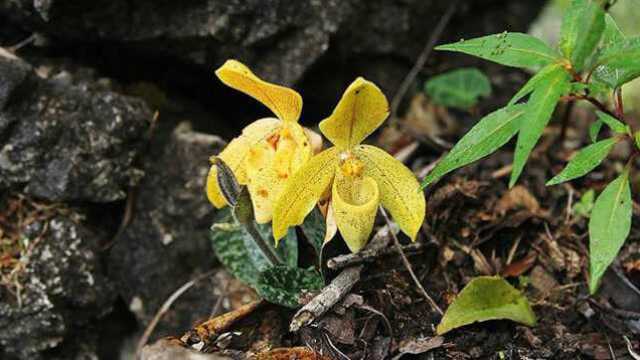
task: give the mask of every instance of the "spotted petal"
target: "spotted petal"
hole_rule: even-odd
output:
[[[355,156],[364,163],[364,176],[371,176],[377,183],[379,188],[381,203],[390,213],[402,231],[414,240],[424,220],[426,209],[426,204],[424,195],[414,174],[399,161],[381,149],[370,145],[359,145],[354,150]]]
[[[265,105],[280,119],[284,121],[291,121],[295,122],[299,119],[302,107],[302,98],[297,92],[291,89],[264,81],[255,75],[248,67],[236,60],[227,60],[220,68],[216,70],[216,74],[220,80],[228,86],[240,91],[252,97]]]
[[[248,180],[246,170],[244,166],[245,160],[249,153],[249,150],[257,144],[267,139],[281,127],[282,123],[280,120],[273,118],[266,118],[255,121],[245,128],[240,136],[232,140],[222,152],[218,155],[230,168],[240,184],[247,184]],[[208,198],[215,207],[220,208],[226,206],[226,201],[221,193],[217,178],[217,171],[215,166],[212,166],[209,172],[207,180],[206,189]]]
[[[282,238],[286,234],[289,227],[302,224],[306,215],[310,212],[321,197],[329,187],[334,177],[338,160],[338,148],[332,147],[314,156],[299,169],[295,173],[287,183],[276,202],[273,214],[273,229],[274,237],[277,241]]]
[[[367,242],[372,231],[380,199],[378,187],[376,181],[370,177],[355,177],[343,175],[341,171],[337,171],[333,186],[332,197],[333,211],[338,228],[347,245],[352,252],[358,252]]]
[[[255,218],[258,223],[267,223],[272,220],[273,205],[278,198],[289,178],[296,170],[310,159],[313,154],[313,150],[308,137],[303,128],[298,123],[283,123],[282,129],[271,137],[261,142],[250,150],[245,165],[249,181],[248,187],[252,197]]]
[[[382,92],[375,84],[359,76],[346,90],[331,116],[321,121],[319,125],[321,131],[333,144],[342,149],[349,149],[358,144],[379,127],[389,114],[389,106],[386,98]]]

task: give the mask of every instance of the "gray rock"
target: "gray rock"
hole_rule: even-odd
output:
[[[407,67],[412,64],[441,16],[451,2],[447,0],[434,1],[412,0],[395,1],[377,0],[306,0],[298,1],[276,0],[188,0],[175,7],[174,2],[112,0],[72,1],[50,0],[46,1],[14,0],[0,6],[0,11],[26,29],[42,32],[57,41],[91,43],[107,42],[125,45],[127,49],[148,54],[152,57],[175,58],[182,62],[208,68],[219,65],[228,58],[239,58],[251,65],[259,73],[268,79],[289,84],[297,82],[325,55],[329,54],[340,64],[325,64],[324,69],[339,77],[351,79],[356,75],[348,69],[354,62],[359,63],[385,58],[397,66]],[[526,24],[534,17],[544,1],[540,0],[523,2],[490,0],[462,2],[453,23],[441,40],[446,41],[470,36],[469,29],[498,32],[508,28],[514,31]],[[385,66],[388,62],[382,61],[379,65]]]
[[[109,257],[109,272],[117,284],[120,293],[142,324],[146,325],[166,299],[179,287],[194,277],[196,273],[205,271],[215,266],[215,258],[209,244],[208,235],[214,209],[205,196],[205,182],[209,167],[208,158],[219,151],[224,144],[218,137],[195,132],[185,123],[181,123],[167,141],[158,140],[156,145],[144,160],[146,174],[138,189],[135,205],[135,216],[111,250]],[[213,294],[214,281],[203,281],[182,296],[165,316],[154,334],[158,336],[180,334],[188,329],[195,320],[207,317],[215,301]]]
[[[73,86],[63,81],[41,78],[22,60],[0,55],[0,131],[0,189],[23,189],[27,193],[52,201],[76,201],[109,202],[125,198],[127,187],[136,183],[142,174],[132,166],[140,146],[152,115],[142,100],[127,97],[108,91],[95,91],[84,86]]]
[[[109,312],[115,296],[112,285],[103,274],[103,270],[97,255],[98,247],[96,235],[79,223],[79,216],[69,210],[60,211],[54,209],[50,217],[32,223],[22,236],[33,244],[30,250],[23,253],[23,260],[26,265],[18,277],[18,282],[23,287],[19,294],[10,292],[5,288],[0,288],[0,358],[40,359],[45,357],[44,352],[59,346],[66,340],[73,339],[79,343],[88,336],[86,329],[103,315]]]

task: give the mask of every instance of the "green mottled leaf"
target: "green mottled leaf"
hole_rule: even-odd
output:
[[[509,105],[512,105],[536,89],[540,84],[544,84],[546,79],[550,76],[553,76],[560,69],[562,69],[562,65],[558,63],[553,63],[544,67],[531,78],[529,80],[513,97],[509,102]]]
[[[323,281],[319,273],[313,268],[306,269],[296,268],[291,268],[284,266],[276,266],[263,271],[260,275],[256,287],[257,292],[261,297],[270,302],[292,308],[298,307],[300,294],[304,291],[313,291],[320,290],[324,285]]]
[[[602,120],[595,120],[589,127],[589,136],[592,142],[596,142],[601,129],[603,125],[604,124]]]
[[[259,232],[266,241],[268,245],[276,250],[276,252],[288,267],[297,267],[298,257],[298,251],[297,236],[295,232],[295,228],[290,228],[286,235],[278,244],[277,250],[275,247],[275,242],[273,239],[271,227],[269,224],[261,224],[257,226]],[[262,271],[271,266],[269,262],[255,242],[250,236],[244,236],[244,244],[252,262],[259,271]]]
[[[603,49],[597,61],[598,65],[595,70],[593,75],[595,81],[603,82],[611,87],[616,88],[640,76],[640,40],[640,36],[635,38],[625,39],[617,42],[608,47]]]
[[[319,207],[314,207],[310,214],[306,217],[303,223],[300,227],[302,231],[306,238],[314,248],[318,256],[320,256],[324,242],[324,239],[326,231],[326,224],[325,219],[320,211]]]
[[[562,171],[546,183],[547,186],[554,185],[574,179],[585,175],[599,165],[609,153],[611,149],[617,142],[617,138],[609,138],[590,145],[582,149],[573,157]]]
[[[218,259],[230,273],[243,282],[253,286],[257,281],[259,274],[259,268],[254,264],[250,253],[245,245],[246,238],[250,236],[232,217],[228,208],[226,208],[220,211],[216,222],[211,230],[211,239],[213,248]]]
[[[595,192],[592,188],[582,195],[580,199],[573,207],[573,213],[576,215],[588,218],[592,210],[594,203],[595,196]]]
[[[547,65],[558,60],[559,56],[556,51],[551,48],[541,40],[526,34],[514,32],[506,32],[495,34],[449,44],[437,46],[435,50],[455,51],[472,55],[504,65],[523,68],[537,67]]]
[[[422,185],[424,187],[437,180],[446,174],[456,169],[469,164],[486,156],[494,152],[510,140],[517,132],[520,128],[525,112],[526,106],[519,104],[503,108],[492,113],[481,119],[473,128],[468,131],[452,149],[436,166],[425,178]]]
[[[449,307],[437,328],[437,334],[441,335],[449,331],[469,324],[491,320],[505,319],[531,326],[536,325],[536,318],[525,296],[501,277],[482,276],[472,279],[458,295],[454,301]]]
[[[479,70],[475,68],[462,68],[432,77],[425,84],[425,91],[435,104],[466,110],[476,105],[480,97],[485,97],[491,95],[491,85],[489,79]]]
[[[597,198],[592,211],[589,225],[590,247],[590,272],[589,287],[591,295],[596,292],[601,278],[608,267],[614,260],[625,241],[630,231],[632,214],[632,201],[629,180],[629,169],[625,170],[621,175],[609,184]]]
[[[509,185],[511,187],[516,183],[532,150],[542,134],[544,129],[548,123],[555,108],[561,96],[568,92],[570,88],[570,78],[567,72],[560,68],[558,68],[541,81],[531,95],[526,107],[526,111],[523,117],[523,124],[519,132],[514,155],[513,168]]]
[[[617,119],[608,114],[601,111],[596,111],[599,120],[608,126],[614,133],[621,134],[630,133],[629,127]]]
[[[599,42],[605,26],[604,12],[602,0],[573,0],[570,7],[565,14],[562,22],[559,47],[563,55],[569,60],[576,71],[581,71],[586,60],[593,52]]]

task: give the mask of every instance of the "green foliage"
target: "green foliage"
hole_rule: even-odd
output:
[[[448,107],[452,107],[466,110],[476,105],[480,97],[485,97],[491,95],[491,85],[489,79],[479,70],[475,68],[462,68],[438,75],[429,79],[425,84],[425,91],[432,100],[436,104]]]
[[[516,183],[533,148],[541,136],[544,129],[550,120],[552,114],[561,96],[569,91],[569,75],[561,68],[557,68],[538,84],[531,95],[530,99],[527,103],[527,110],[524,116],[523,122],[527,126],[522,126],[519,132],[514,155],[513,168],[509,185],[511,187]]]
[[[536,325],[536,318],[526,298],[516,289],[501,277],[481,276],[471,280],[459,294],[447,310],[437,328],[437,333],[441,335],[456,328],[476,322],[501,319],[507,319],[530,326]]]
[[[595,80],[600,81],[613,88],[616,88],[640,76],[640,41],[640,37],[635,37],[618,41],[603,49],[597,60],[598,65],[595,71],[594,76]]]
[[[423,181],[422,186],[424,187],[437,180],[446,174],[456,169],[469,164],[486,156],[494,152],[512,138],[520,128],[521,123],[525,113],[525,105],[513,105],[494,112],[486,116],[482,119],[456,144],[445,158],[437,164],[435,168],[431,171]]]
[[[324,243],[324,239],[326,231],[326,225],[325,220],[320,211],[319,207],[314,207],[310,214],[306,217],[303,223],[300,227],[302,231],[306,238],[314,248],[318,257],[320,257]]]
[[[312,268],[308,269],[294,268],[283,266],[275,266],[266,270],[261,273],[256,285],[256,290],[261,297],[270,302],[289,307],[294,308],[298,307],[300,294],[305,291],[313,291],[320,290],[324,284],[322,278],[318,272]]]
[[[547,185],[553,185],[585,175],[601,163],[616,143],[623,141],[632,142],[640,149],[640,131],[633,132],[623,119],[620,86],[640,76],[640,37],[629,38],[624,35],[612,17],[605,13],[603,0],[572,0],[563,20],[557,52],[538,39],[524,34],[507,32],[439,46],[435,49],[461,52],[509,66],[541,69],[512,97],[506,107],[483,118],[467,133],[424,179],[423,186],[427,186],[449,172],[491,154],[518,133],[509,187],[516,183],[532,151],[550,120],[557,105],[565,96],[572,101],[587,100],[597,107],[598,120],[589,126],[588,133],[593,143],[580,150],[559,174],[548,181]],[[590,216],[589,230],[591,241],[591,274],[590,288],[593,293],[603,273],[615,257],[628,234],[631,221],[631,197],[628,176],[629,168],[609,185],[593,204],[594,192],[587,192],[574,208],[577,215]],[[614,135],[610,138],[598,141],[599,134],[605,123]],[[601,111],[607,107],[606,101],[600,99],[613,99],[617,107],[613,110]],[[526,103],[513,107],[527,97]]]
[[[547,186],[554,185],[574,179],[585,175],[597,167],[604,159],[608,154],[612,148],[617,142],[617,138],[609,138],[592,144],[580,150],[560,173],[546,183]]]
[[[559,47],[565,58],[569,59],[575,71],[581,71],[585,62],[593,52],[599,41],[605,27],[604,11],[602,1],[600,0],[574,0],[565,14],[562,24]]]
[[[629,169],[627,168],[620,176],[610,183],[596,199],[591,215],[589,224],[590,246],[590,273],[589,288],[592,295],[596,292],[601,278],[608,266],[612,263],[622,246],[630,231],[632,211],[632,202],[629,181]]]
[[[589,217],[591,212],[594,205],[595,195],[595,190],[591,189],[584,193],[578,202],[574,205],[572,210],[575,215],[585,217]]]
[[[527,68],[545,66],[558,60],[559,56],[557,52],[540,40],[527,34],[511,32],[502,32],[504,33],[495,34],[469,40],[461,40],[455,43],[437,46],[435,50],[443,50],[460,52],[475,56],[504,65],[523,68]]]

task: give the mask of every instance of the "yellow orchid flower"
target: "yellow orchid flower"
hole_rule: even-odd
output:
[[[297,122],[300,116],[302,107],[302,98],[296,91],[261,80],[245,65],[235,60],[229,60],[214,72],[223,83],[254,98],[269,108],[278,118],[265,118],[257,120],[243,129],[242,134],[230,142],[218,156],[229,166],[240,184],[247,185],[252,198],[256,221],[261,224],[271,221],[273,204],[291,175],[303,164],[313,156],[314,148],[322,147],[320,136],[300,126]],[[208,174],[206,190],[208,198],[215,207],[221,208],[227,205],[218,183],[216,166],[212,166]]]
[[[414,241],[424,219],[426,208],[424,196],[413,173],[399,161],[381,149],[374,146],[359,144],[379,126],[390,113],[386,97],[376,85],[362,78],[357,78],[347,89],[331,115],[320,123],[320,130],[334,145],[313,157],[295,173],[285,187],[275,205],[273,216],[273,231],[276,241],[282,238],[291,226],[300,225],[321,197],[330,191],[333,211],[338,229],[352,252],[358,252],[366,243],[372,230],[379,203],[389,211],[403,232]]]

